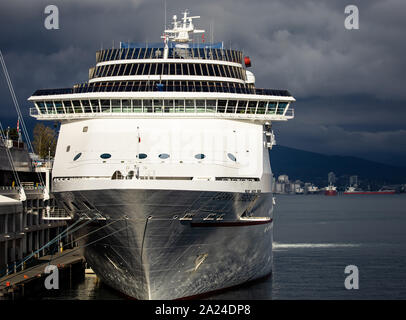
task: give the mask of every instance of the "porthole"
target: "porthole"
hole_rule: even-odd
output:
[[[104,153],[100,155],[100,158],[104,159],[108,159],[111,158],[111,154],[107,153]]]
[[[159,157],[161,159],[167,159],[171,156],[169,154],[163,153],[164,154],[160,154]]]
[[[205,157],[205,155],[203,154],[196,154],[194,157],[197,159],[204,159]]]
[[[139,159],[143,159],[147,158],[147,154],[143,153],[141,153],[138,155]]]
[[[88,126],[83,127],[83,130],[81,131],[86,132],[88,131]]]
[[[70,150],[70,146],[69,144],[66,148],[66,152],[69,152]]]
[[[81,157],[82,153],[78,153],[73,159],[73,161],[75,161],[79,159]]]
[[[236,158],[233,154],[229,153],[227,155],[230,160],[235,161],[236,161]]]

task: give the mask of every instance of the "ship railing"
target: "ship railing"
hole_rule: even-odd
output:
[[[241,51],[232,49],[225,49],[222,42],[214,43],[190,43],[188,48],[178,48],[175,43],[169,41],[168,59],[181,59],[183,58],[205,60],[228,61],[242,64],[243,56]],[[108,49],[97,51],[96,56],[96,63],[107,61],[141,59],[154,59],[163,58],[164,47],[164,43],[129,43],[121,42],[121,49]]]
[[[161,84],[149,85],[120,85],[116,84],[112,85],[106,85],[82,84],[73,88],[57,89],[44,89],[38,90],[33,93],[33,96],[54,95],[80,93],[107,92],[201,92],[224,93],[245,94],[290,97],[292,96],[288,90],[254,88],[238,87],[229,87],[209,85],[207,86],[185,86],[181,85],[175,86],[170,86]]]
[[[66,210],[62,209],[52,209],[48,210],[45,210],[45,211],[42,218],[44,220],[71,220],[72,218],[72,217]]]
[[[198,112],[164,113],[166,112],[145,112],[139,111],[135,112],[104,112],[82,113],[75,113],[53,114],[42,113],[36,117],[39,119],[47,120],[56,119],[85,119],[103,117],[125,118],[132,117],[155,118],[196,118],[210,118],[229,119],[252,120],[267,121],[265,120],[278,121],[283,121],[291,119],[294,117],[294,111],[293,110],[285,113],[287,114],[250,114],[228,113]]]
[[[288,108],[285,112],[284,116],[288,118],[289,119],[294,118],[295,114],[294,112],[294,108]]]

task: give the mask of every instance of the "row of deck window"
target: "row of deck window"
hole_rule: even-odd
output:
[[[168,59],[205,59],[227,61],[238,63],[241,63],[242,59],[242,51],[221,49],[205,48],[169,48],[168,55]],[[124,48],[122,49],[110,49],[98,51],[96,54],[96,61],[99,62],[115,60],[134,59],[154,59],[163,58],[163,48]]]
[[[89,83],[85,83],[77,84],[72,88],[46,89],[41,89],[34,92],[33,96],[56,95],[63,94],[101,92],[189,92],[204,92],[225,93],[248,94],[287,97],[293,96],[286,90],[257,88],[252,84],[238,82],[242,80],[229,78],[225,78],[225,81],[196,81],[190,80],[186,81],[176,80],[163,80],[119,81],[100,81]]]
[[[104,160],[109,159],[113,156],[112,155],[108,153],[104,153],[100,155],[100,158]],[[206,155],[200,153],[195,155],[194,154],[194,158],[198,160],[202,160],[206,158]],[[166,153],[162,153],[157,156],[161,159],[164,160],[170,158],[170,155]],[[229,160],[236,162],[237,160],[235,156],[231,153],[227,153],[227,156]],[[142,160],[147,158],[148,156],[147,154],[143,153],[139,153],[137,157]],[[77,161],[82,155],[82,153],[79,153],[74,156],[73,161]]]
[[[253,114],[272,114],[283,115],[288,107],[288,102],[264,101],[234,100],[208,100],[176,99],[166,99],[162,100],[158,99],[103,99],[99,100],[75,100],[53,101],[35,102],[37,108],[41,114],[70,114],[93,113],[190,113],[200,113],[207,112],[220,113]]]
[[[266,94],[265,92],[261,92],[261,89],[257,89],[251,84],[235,82],[230,79],[232,81],[181,81],[165,80],[161,81],[157,80],[151,80],[147,81],[143,80],[139,81],[101,81],[90,83],[86,83],[75,85],[72,93],[101,92],[135,92],[139,91],[143,92],[148,91],[179,92],[221,92],[230,93],[253,94]],[[272,91],[282,91],[280,90],[275,90],[269,89]],[[274,94],[268,93],[269,96]]]
[[[207,76],[233,78],[244,80],[246,79],[244,68],[234,66],[213,64],[183,63],[135,63],[131,64],[127,64],[116,64],[100,66],[90,70],[95,70],[90,74],[90,78],[117,76],[165,75],[196,76]]]

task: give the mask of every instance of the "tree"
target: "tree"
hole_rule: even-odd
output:
[[[38,123],[35,127],[33,131],[33,145],[35,153],[39,155],[43,159],[47,158],[50,150],[51,157],[54,157],[56,148],[56,144],[57,140],[56,133],[52,128],[48,127],[41,123]]]

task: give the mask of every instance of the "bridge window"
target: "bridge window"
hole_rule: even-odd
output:
[[[194,112],[194,100],[185,100],[186,112]]]
[[[199,112],[205,112],[205,100],[196,100],[196,111]]]
[[[275,114],[276,110],[277,103],[275,102],[268,102],[267,111],[266,113],[269,114]]]
[[[228,100],[218,100],[218,104],[217,111],[219,113],[224,113],[226,107],[227,101]]]
[[[255,114],[256,110],[257,101],[249,101],[248,106],[247,113],[250,114]]]
[[[121,112],[121,107],[120,100],[111,100],[112,110],[112,112]]]
[[[55,104],[56,110],[58,114],[62,114],[66,112],[64,110],[63,107],[62,102],[60,101],[56,101]]]
[[[147,158],[147,154],[143,153],[140,153],[138,156],[139,159],[143,159]]]
[[[66,152],[69,152],[70,150],[70,146],[69,144],[66,148]]]
[[[163,100],[153,100],[154,106],[154,112],[162,112]]]
[[[129,100],[122,100],[122,112],[131,112],[131,101]]]
[[[237,113],[244,114],[245,114],[246,109],[248,101],[243,100],[239,100],[241,101],[238,101]]]
[[[164,112],[173,112],[173,100],[164,100]]]
[[[277,109],[277,114],[282,115],[284,112],[287,105],[287,103],[283,102],[279,102]]]
[[[63,103],[65,107],[66,113],[73,113],[73,109],[72,106],[71,101],[63,101]]]
[[[132,100],[133,110],[133,112],[142,112],[142,100]]]
[[[143,100],[144,112],[146,112],[151,113],[152,111],[152,100]]]
[[[92,111],[90,105],[90,101],[88,100],[82,100],[82,103],[84,110],[85,113],[91,113]]]
[[[257,112],[255,113],[260,114],[265,114],[266,106],[266,102],[264,101],[259,101],[258,103]]]
[[[110,100],[102,100],[100,101],[101,103],[101,112],[110,112]]]
[[[175,112],[184,112],[184,102],[185,104],[184,100],[175,100]]]
[[[237,102],[236,100],[228,100],[228,104],[227,106],[226,113],[235,113],[235,109]]]
[[[74,109],[76,114],[77,113],[82,113],[82,111],[81,104],[79,100],[74,100],[73,103]]]
[[[92,100],[90,101],[92,106],[93,112],[100,112],[99,101],[97,100]]]
[[[206,112],[216,112],[216,100],[207,100],[206,103]]]

